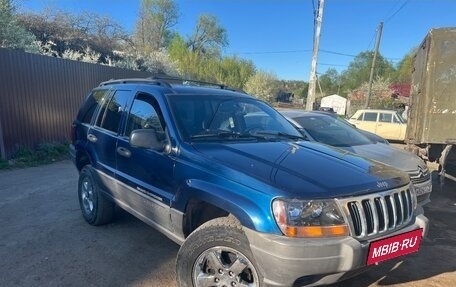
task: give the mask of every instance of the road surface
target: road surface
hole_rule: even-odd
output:
[[[77,171],[69,160],[44,166],[0,172],[0,286],[164,286],[175,287],[175,260],[179,246],[150,227],[125,212],[120,211],[112,224],[99,227],[90,226],[83,219],[79,208],[77,196]],[[456,184],[450,182],[441,190],[438,180],[435,180],[432,202],[424,208],[431,222],[430,234],[417,253],[382,264],[359,276],[336,285],[345,287],[390,286],[454,286],[456,281]]]

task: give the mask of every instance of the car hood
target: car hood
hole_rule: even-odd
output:
[[[409,152],[400,149],[393,146],[379,143],[375,144],[371,144],[354,146],[346,147],[341,147],[341,149],[357,154],[370,159],[375,160],[394,167],[408,173],[415,171],[420,167],[424,170],[426,169],[426,165],[422,159],[415,155]]]
[[[223,166],[242,174],[234,179],[242,184],[257,188],[264,188],[257,184],[258,180],[276,188],[279,192],[278,196],[287,196],[311,198],[329,198],[350,196],[395,188],[409,183],[408,175],[390,167],[329,146],[308,142],[293,143],[289,142],[266,142],[264,143],[228,143],[224,144],[218,143],[214,144],[204,143],[195,144],[194,148],[205,157],[218,166],[219,173],[223,173]]]

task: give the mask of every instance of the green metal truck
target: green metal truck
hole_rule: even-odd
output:
[[[413,65],[412,82],[406,139],[410,150],[416,151],[427,160],[438,163],[442,182],[445,177],[456,181],[456,133],[456,27],[448,28],[431,29],[419,47],[414,59]]]

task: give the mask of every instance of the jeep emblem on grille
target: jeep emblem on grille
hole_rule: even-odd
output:
[[[385,181],[378,181],[377,183],[377,187],[380,188],[386,188],[388,187],[388,183]]]

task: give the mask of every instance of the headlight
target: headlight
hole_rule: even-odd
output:
[[[324,237],[345,236],[349,235],[349,228],[337,205],[334,200],[294,200],[276,199],[273,203],[272,209],[276,221],[283,234],[290,237]]]

